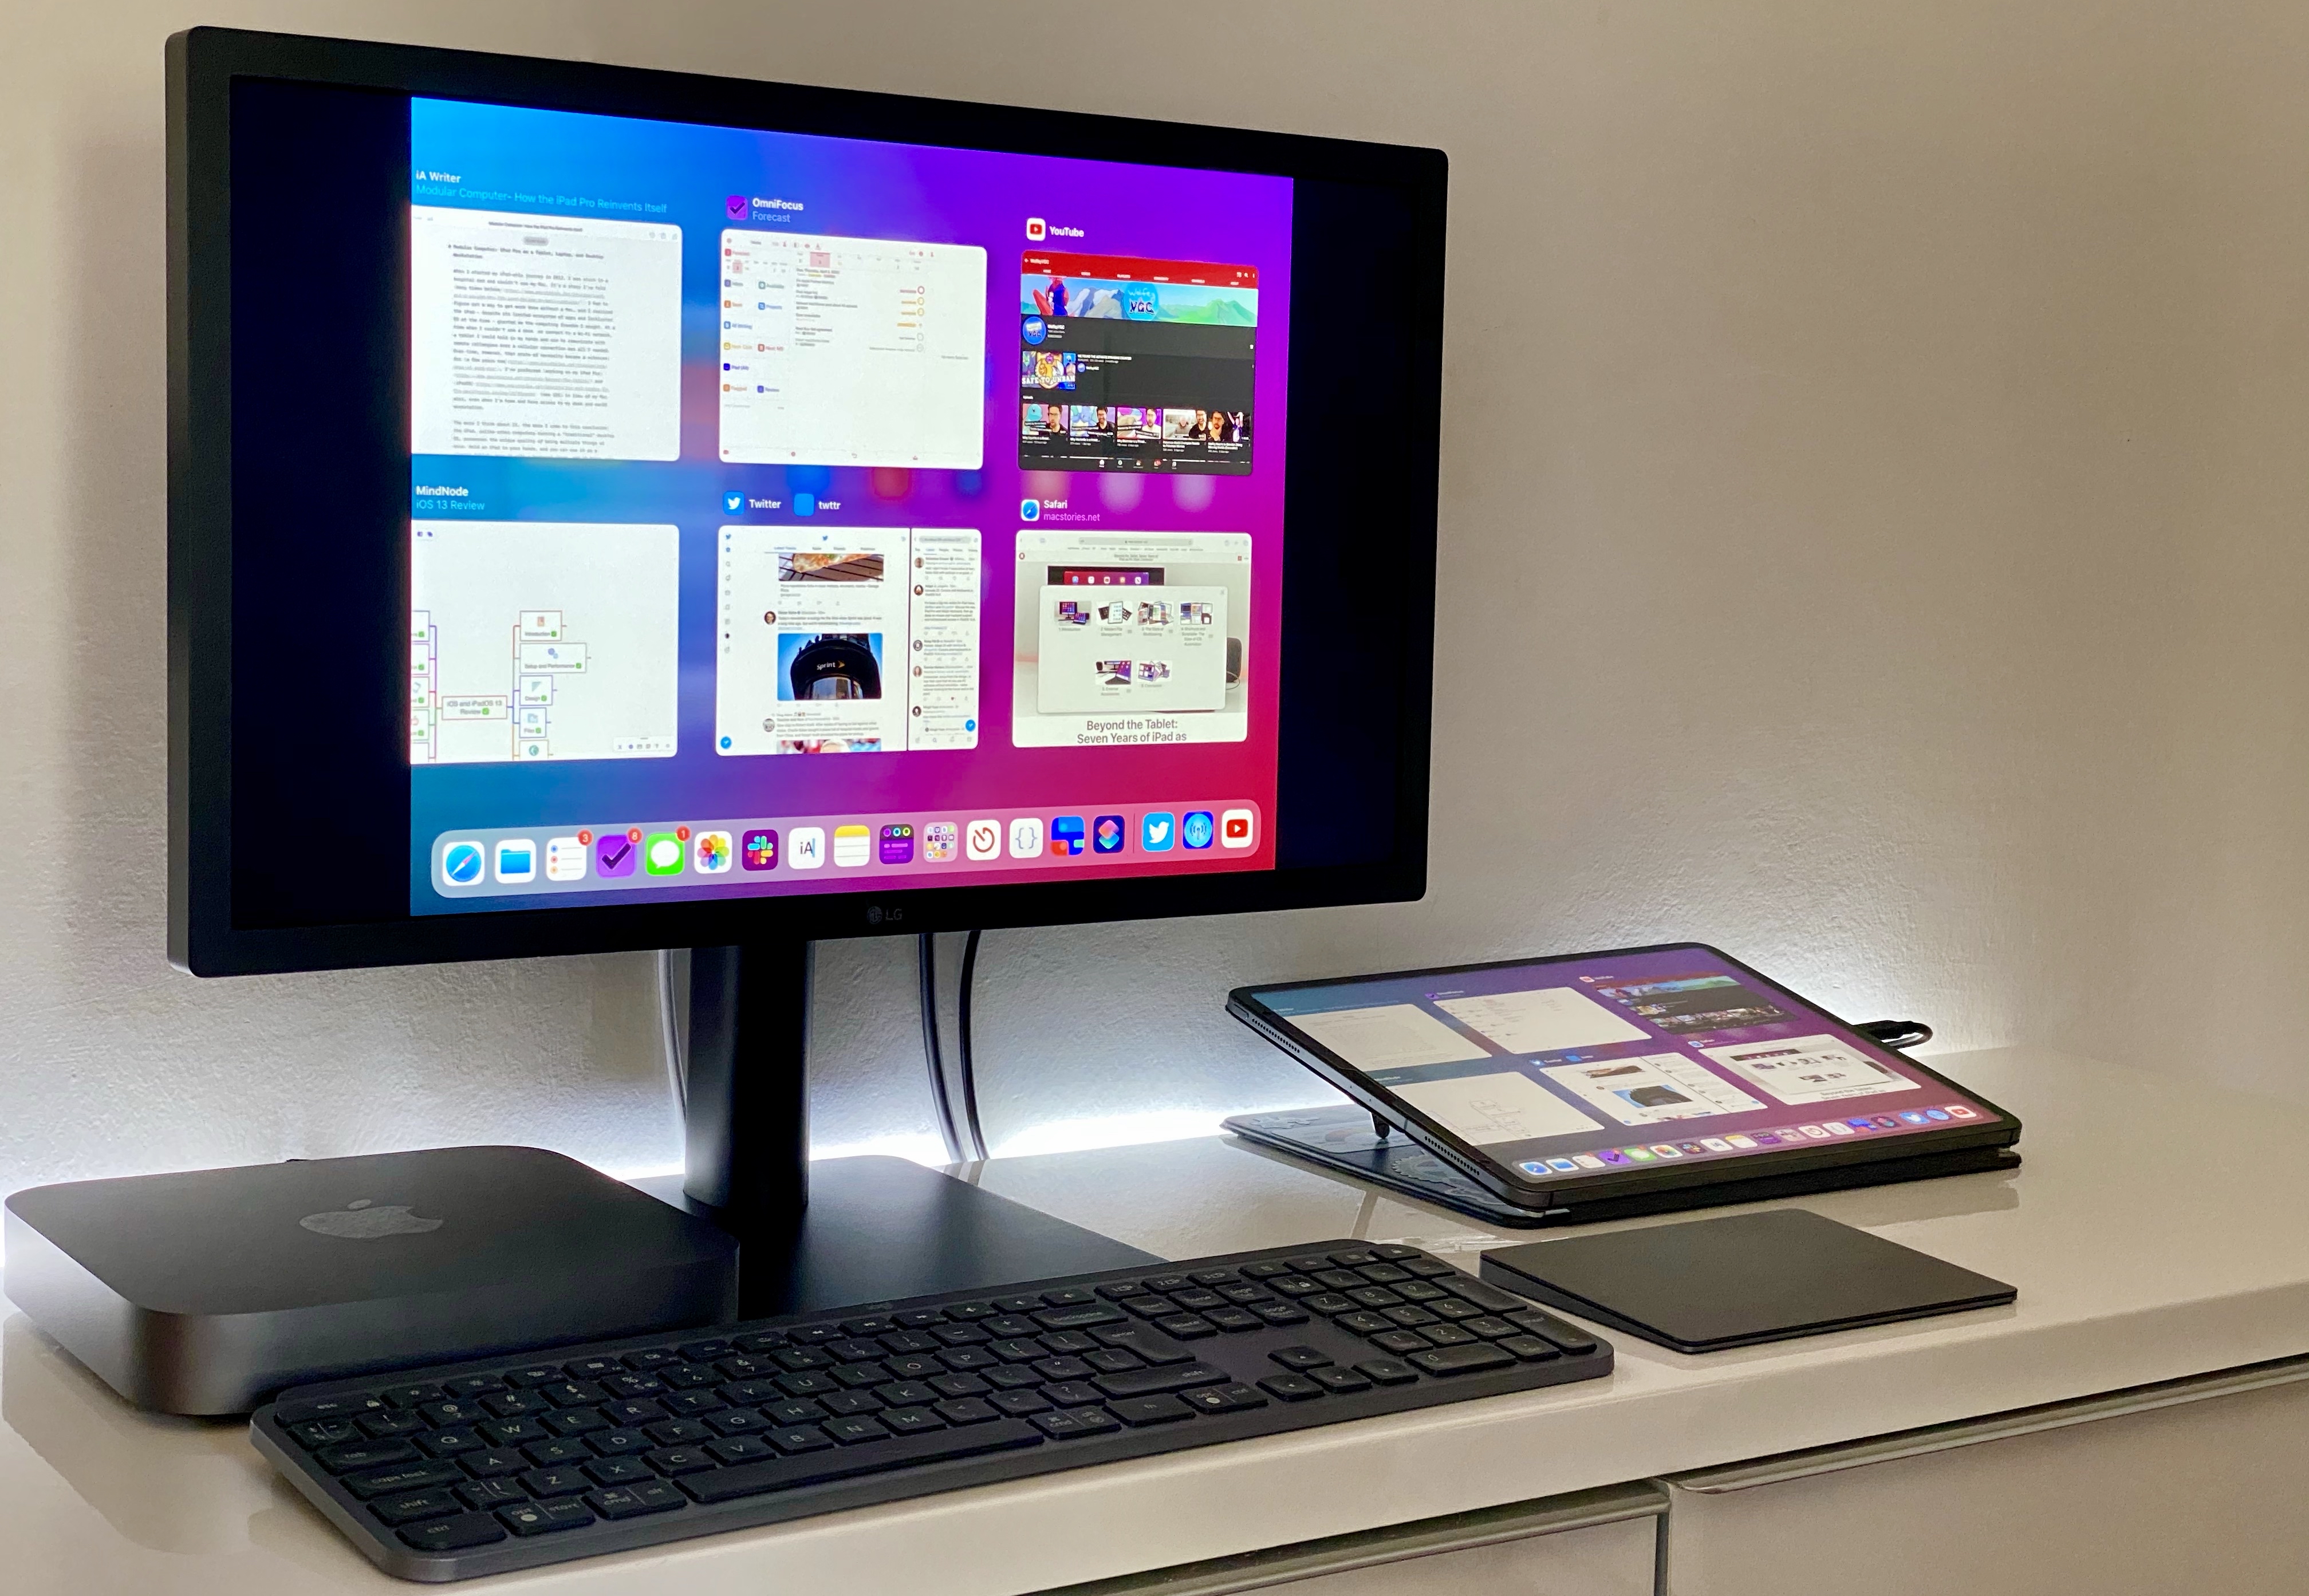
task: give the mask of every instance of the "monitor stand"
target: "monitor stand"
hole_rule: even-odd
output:
[[[685,1176],[636,1183],[655,1195],[710,1219],[739,1238],[741,1314],[756,1317],[1154,1264],[1164,1260],[900,1158],[869,1156],[809,1161],[806,1077],[814,947],[796,940],[694,950],[690,963]]]

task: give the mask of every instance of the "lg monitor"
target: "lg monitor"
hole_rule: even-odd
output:
[[[203,976],[674,946],[705,948],[689,1097],[691,1195],[720,1208],[765,1215],[801,1206],[807,945],[812,939],[1411,900],[1424,889],[1446,165],[1439,152],[1254,131],[306,38],[199,29],[170,44],[170,957]]]

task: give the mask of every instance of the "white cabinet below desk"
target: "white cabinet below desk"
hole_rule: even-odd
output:
[[[1670,1479],[1663,1596],[2029,1596],[2057,1591],[2127,1596],[2218,1592],[2221,1596],[2297,1596],[2309,1587],[2309,1360],[2294,1360]]]

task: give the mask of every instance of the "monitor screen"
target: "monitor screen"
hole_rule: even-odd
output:
[[[1110,160],[938,147],[412,97],[410,102],[410,907],[418,915],[697,896],[838,892],[910,882],[1259,870],[1272,866],[1288,418],[1293,183],[1284,177],[1163,166],[1159,147],[1118,147]]]
[[[1440,391],[1445,161],[1436,151],[467,53],[198,29],[170,42],[171,952],[188,969],[225,972],[1222,912],[1416,898],[1424,888]]]

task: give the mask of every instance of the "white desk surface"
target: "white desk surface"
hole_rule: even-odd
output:
[[[563,1592],[828,1591],[1000,1596],[1918,1427],[2309,1352],[2309,1114],[2192,1083],[2025,1048],[1933,1058],[1933,1064],[2023,1117],[2023,1169],[1803,1198],[1807,1207],[2019,1285],[2014,1307],[1693,1358],[1617,1336],[1618,1368],[1609,1379],[1025,1480],[498,1577],[482,1588]],[[20,1596],[409,1590],[365,1563],[256,1456],[241,1425],[158,1419],[130,1410],[0,1302],[0,1588]],[[982,1173],[984,1186],[1170,1258],[1339,1238],[1413,1241],[1449,1253],[1515,1240],[1220,1139],[994,1161]]]

